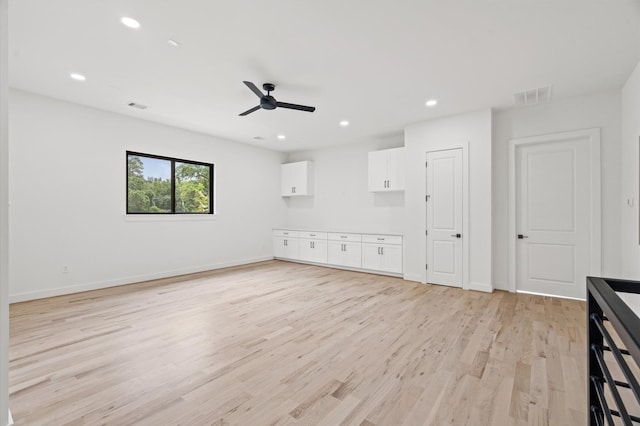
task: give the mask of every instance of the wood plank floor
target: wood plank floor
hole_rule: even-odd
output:
[[[497,292],[490,294],[407,282],[400,279],[277,261],[273,261],[181,278],[157,281],[11,305],[10,404],[17,425],[228,425],[578,425],[586,424],[586,383],[585,306],[583,302]]]

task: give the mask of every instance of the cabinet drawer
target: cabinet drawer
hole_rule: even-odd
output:
[[[314,232],[306,231],[302,232],[303,231],[299,232],[298,233],[299,238],[316,239],[327,239],[327,233],[325,232]]]
[[[331,240],[337,241],[356,242],[361,242],[362,240],[362,235],[360,234],[338,233],[329,233],[328,235],[328,239]]]
[[[273,231],[273,235],[277,237],[286,237],[297,238],[299,234],[299,232],[298,231],[286,230],[278,229],[274,229]]]
[[[402,245],[402,240],[403,240],[402,236],[392,235],[363,235],[361,240],[365,243],[383,244],[387,244]]]

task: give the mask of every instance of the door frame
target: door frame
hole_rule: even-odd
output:
[[[589,275],[600,276],[602,264],[601,249],[601,163],[600,140],[600,128],[586,129],[548,134],[530,137],[512,139],[508,140],[508,209],[508,247],[509,281],[508,288],[510,292],[517,292],[517,264],[516,247],[517,223],[516,152],[518,147],[538,144],[559,142],[579,138],[586,138],[589,145],[590,167],[590,235],[590,266]]]
[[[425,152],[424,162],[427,162],[427,154],[432,152],[445,151],[460,149],[462,150],[462,223],[462,242],[463,246],[462,251],[462,289],[469,290],[469,255],[470,251],[469,212],[469,141],[461,141],[448,144],[438,145],[433,147]],[[425,201],[427,193],[427,173],[425,166],[423,176]],[[427,236],[425,232],[423,236],[423,247],[425,247],[425,265],[427,262]],[[423,211],[424,229],[427,230],[427,210],[425,202]],[[427,284],[427,270],[425,269],[422,275],[422,283]]]

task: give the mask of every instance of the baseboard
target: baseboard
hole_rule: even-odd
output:
[[[508,283],[493,282],[493,289],[496,290],[501,290],[509,292],[511,291],[510,287],[509,287]]]
[[[468,290],[472,290],[477,291],[492,293],[494,289],[493,288],[490,284],[481,283],[475,282],[469,282]]]
[[[539,296],[557,298],[565,299],[570,300],[584,301],[587,299],[583,298],[579,298],[564,296],[549,294],[534,292],[518,290],[517,289],[516,293],[532,295]]]
[[[423,278],[421,275],[417,274],[405,274],[403,278],[407,281],[410,281],[422,283],[423,282]]]
[[[301,260],[295,259],[286,258],[274,257],[274,259],[288,262],[304,264],[335,269],[345,270],[349,271],[366,273],[378,275],[387,276],[398,278],[403,278],[403,275],[400,273],[396,273],[374,270],[359,268],[346,267],[332,264],[324,263],[309,262]]]
[[[9,296],[9,303],[14,303],[64,295],[124,285],[152,280],[172,277],[189,274],[248,264],[265,261],[274,259],[271,255],[259,257],[207,265],[202,265],[197,267],[185,268],[164,271],[156,273],[139,275],[119,278],[112,280],[102,281],[82,284],[71,286],[54,288],[40,291],[29,292],[14,294]]]

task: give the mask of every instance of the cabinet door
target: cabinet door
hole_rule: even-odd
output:
[[[286,253],[286,258],[292,259],[295,260],[299,259],[299,242],[298,238],[288,238],[284,241],[286,241],[285,247]]]
[[[326,264],[328,255],[327,242],[326,240],[313,240],[313,258],[312,262]]]
[[[347,267],[358,268],[362,267],[362,243],[350,242],[352,243],[344,243],[344,250],[343,265]]]
[[[368,153],[368,190],[372,192],[377,191],[387,191],[387,156],[386,149],[382,151],[374,151]]]
[[[284,237],[274,237],[273,240],[273,257],[279,257],[286,258],[287,256],[287,248],[285,245],[286,238]]]
[[[381,266],[381,256],[380,245],[367,243],[362,243],[362,268],[364,269],[379,270]]]
[[[340,266],[344,266],[344,260],[343,243],[339,241],[328,241],[327,258],[328,263],[334,265]]]
[[[291,164],[282,164],[281,167],[281,196],[289,196],[293,195],[294,181],[294,173],[295,171]]]
[[[381,245],[381,253],[382,251],[380,271],[395,273],[402,273],[402,246],[398,245]]]
[[[386,190],[391,191],[395,191],[404,190],[404,148],[387,149],[387,181]]]
[[[298,255],[300,260],[305,261],[312,262],[314,261],[313,240],[309,239],[299,239],[299,253]]]

